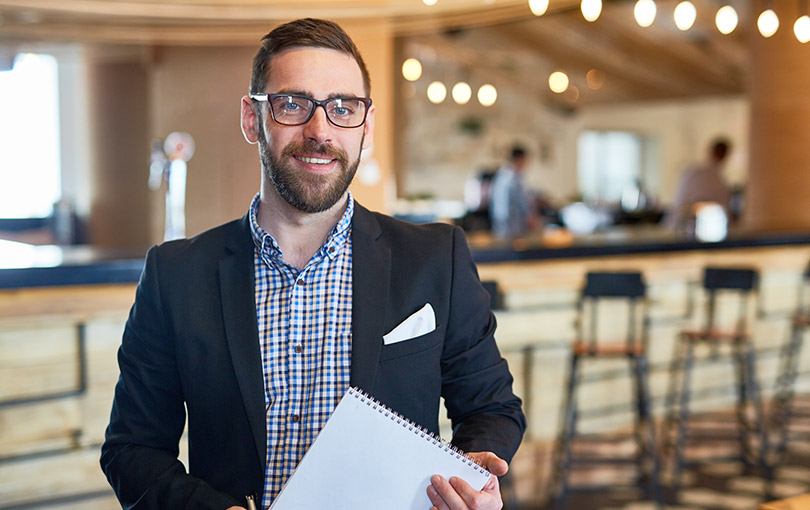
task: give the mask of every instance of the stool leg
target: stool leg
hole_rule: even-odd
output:
[[[662,433],[662,443],[663,453],[668,456],[673,452],[674,446],[674,440],[672,434],[672,428],[676,423],[679,379],[682,375],[684,355],[684,342],[682,336],[676,339],[675,347],[668,371],[668,387],[665,402],[665,418]]]
[[[555,492],[555,507],[560,510],[567,508],[565,504],[568,488],[568,476],[570,469],[572,452],[571,451],[573,439],[576,433],[577,410],[576,391],[579,381],[579,356],[572,354],[568,379],[564,398],[563,417],[563,425],[557,443],[555,458],[554,478],[556,482],[552,486]]]
[[[663,497],[661,492],[659,458],[656,450],[655,429],[651,414],[650,395],[647,381],[648,371],[646,355],[632,357],[636,387],[636,400],[637,408],[636,435],[640,457],[638,461],[640,475],[644,474],[644,461],[646,456],[648,482],[649,486],[649,497],[654,500],[659,508],[663,508]]]
[[[758,380],[756,374],[756,356],[754,347],[750,341],[744,342],[745,352],[746,375],[747,383],[749,389],[748,393],[753,407],[754,418],[753,431],[754,438],[759,440],[759,448],[755,451],[756,461],[762,475],[766,482],[766,493],[770,494],[772,488],[773,474],[768,458],[769,446],[768,430],[765,426],[765,416],[764,407],[760,393]]]
[[[677,429],[673,455],[672,492],[674,498],[677,498],[681,483],[680,477],[684,467],[685,448],[687,440],[689,413],[691,374],[694,364],[694,343],[686,339],[685,355],[683,360],[682,379],[682,384],[679,396],[677,422]]]
[[[781,353],[782,369],[777,381],[776,393],[774,399],[774,410],[772,418],[773,427],[778,434],[773,450],[775,459],[779,459],[784,456],[786,449],[790,422],[792,415],[792,410],[794,386],[798,371],[798,356],[803,344],[804,329],[801,325],[794,323],[791,329],[789,340],[783,348]]]

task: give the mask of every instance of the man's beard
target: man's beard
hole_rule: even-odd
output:
[[[360,160],[360,154],[350,163],[345,152],[329,144],[321,144],[308,140],[288,144],[282,151],[278,158],[272,153],[265,137],[264,127],[259,125],[259,149],[263,172],[268,181],[272,183],[279,194],[290,205],[303,212],[310,213],[322,212],[332,207],[343,197],[357,170]],[[326,175],[314,174],[297,169],[291,161],[294,154],[316,154],[335,159],[338,166],[337,172]]]

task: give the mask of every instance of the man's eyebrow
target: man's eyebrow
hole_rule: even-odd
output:
[[[313,93],[309,91],[294,89],[283,89],[272,94],[288,95],[299,96],[303,96],[320,100],[319,98],[315,98]],[[328,95],[325,99],[337,98],[341,98],[364,97],[362,96],[358,96],[354,93],[342,92],[335,92]]]

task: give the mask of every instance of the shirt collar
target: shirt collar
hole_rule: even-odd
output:
[[[342,247],[346,244],[351,228],[354,209],[354,201],[353,196],[349,190],[346,210],[332,229],[324,244],[314,258],[328,257],[332,259],[338,255]],[[260,202],[260,193],[257,193],[252,200],[249,211],[249,219],[251,234],[254,244],[261,255],[277,261],[281,261],[283,253],[275,239],[264,229],[258,223],[258,210]]]

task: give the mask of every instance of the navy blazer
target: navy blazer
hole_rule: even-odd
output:
[[[254,294],[254,249],[247,216],[190,238],[164,243],[149,250],[117,358],[121,370],[101,458],[102,468],[125,509],[220,509],[243,504],[245,494],[263,494],[266,448],[264,387]],[[494,342],[495,319],[489,308],[490,299],[479,280],[462,231],[447,225],[411,225],[355,205],[352,230],[353,256],[352,353],[350,382],[410,419],[438,434],[440,396],[453,425],[453,444],[466,451],[491,451],[508,461],[516,451],[526,427],[520,400],[511,392],[512,377]],[[429,301],[436,314],[436,330],[421,337],[385,346],[381,337]],[[188,473],[176,456],[188,413]]]

